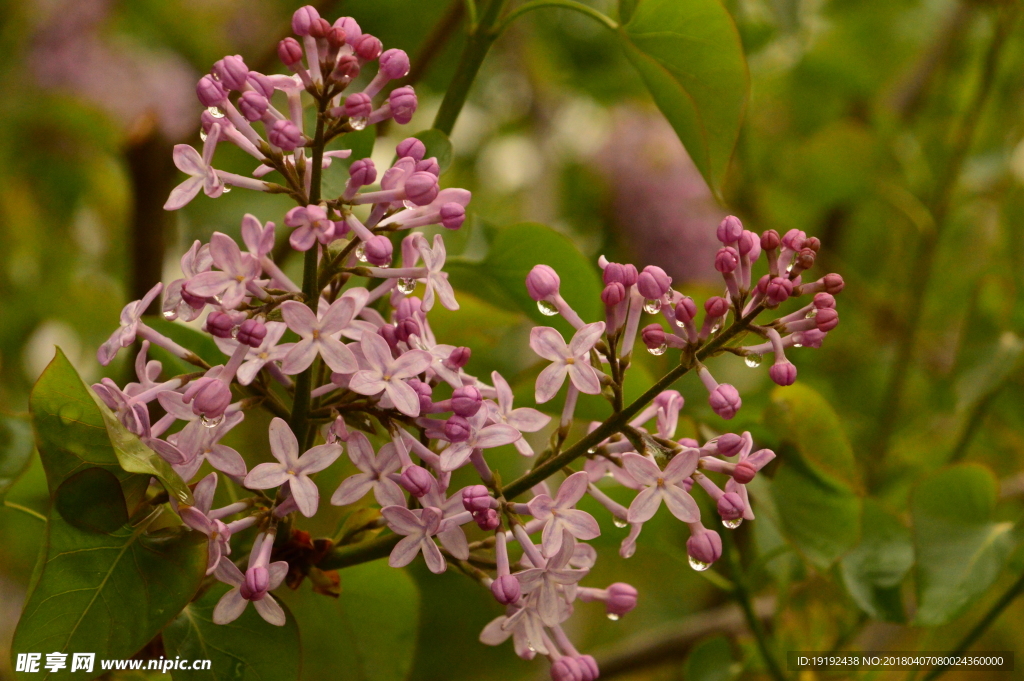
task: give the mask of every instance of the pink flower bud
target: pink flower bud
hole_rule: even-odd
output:
[[[836,304],[835,298],[832,294],[825,292],[820,292],[815,294],[812,300],[812,303],[815,308],[819,310],[827,308],[834,309]]]
[[[373,184],[377,177],[377,172],[374,163],[371,158],[364,158],[354,161],[350,166],[349,171],[351,182],[356,188]]]
[[[642,329],[641,334],[642,341],[648,349],[656,350],[665,344],[665,330],[658,324],[650,324]]]
[[[422,497],[431,491],[434,482],[433,478],[427,470],[416,464],[405,469],[401,474],[399,482],[406,491],[418,498]]]
[[[626,614],[635,608],[637,603],[638,591],[631,585],[619,582],[611,584],[607,589],[606,610],[609,614],[621,616]]]
[[[201,104],[206,107],[220,106],[223,103],[227,96],[224,86],[210,75],[204,75],[198,82],[196,88],[196,94]]]
[[[397,336],[396,327],[390,324],[384,324],[377,329],[377,334],[381,336],[388,344],[392,351],[396,351],[399,340]]]
[[[757,468],[748,461],[742,461],[737,464],[733,471],[732,476],[737,483],[746,484],[753,480],[757,472]]]
[[[762,249],[766,251],[774,250],[779,248],[781,244],[781,240],[777,231],[771,229],[765,231],[762,235],[760,244]]]
[[[494,509],[488,509],[485,511],[473,514],[473,519],[481,530],[488,531],[494,531],[500,524],[500,519],[497,513]]]
[[[303,55],[302,47],[293,37],[287,37],[279,42],[278,47],[278,57],[285,65],[290,67],[300,63]]]
[[[268,76],[255,71],[249,71],[247,78],[248,85],[268,99],[273,96],[275,89],[272,82]]]
[[[833,272],[825,276],[822,280],[825,286],[825,291],[833,295],[836,295],[842,291],[845,285],[842,276]]]
[[[742,255],[749,255],[753,261],[760,253],[761,247],[759,238],[757,234],[748,230],[744,230],[739,240],[737,250]]]
[[[471,356],[471,349],[467,347],[461,346],[455,348],[443,362],[444,366],[449,369],[455,371],[464,367],[468,362]]]
[[[267,331],[266,325],[256,319],[247,319],[241,323],[237,337],[238,342],[254,348],[258,348],[266,337]]]
[[[428,413],[433,409],[432,394],[432,389],[429,384],[423,382],[416,379],[411,379],[406,382],[417,393],[420,403],[420,409],[421,413]]]
[[[468,511],[472,513],[484,512],[491,507],[492,499],[488,490],[484,485],[474,485],[462,489],[462,499],[463,507]]]
[[[231,90],[242,90],[246,87],[249,70],[244,61],[240,55],[229,55],[216,62],[213,66],[213,73],[217,75],[224,87]]]
[[[651,265],[646,267],[639,275],[637,281],[637,288],[641,295],[650,300],[657,300],[666,294],[672,282],[672,278],[659,267]]]
[[[445,422],[444,429],[444,434],[446,439],[453,443],[460,443],[468,440],[472,431],[471,426],[466,418],[458,415],[454,415]]]
[[[414,89],[410,86],[406,86],[397,88],[390,93],[389,100],[392,115],[396,123],[403,125],[409,123],[417,108],[418,102]]]
[[[768,305],[773,307],[780,304],[789,298],[792,293],[793,285],[789,279],[782,277],[775,277],[770,280],[765,289],[765,297]]]
[[[346,35],[344,30],[340,27],[332,26],[327,29],[325,37],[330,47],[334,50],[336,50],[346,44]]]
[[[709,394],[709,403],[714,412],[723,419],[730,420],[736,415],[742,404],[738,391],[731,384],[720,384]]]
[[[353,17],[340,17],[334,22],[334,26],[343,30],[346,35],[346,40],[349,45],[354,45],[357,40],[361,37],[362,33],[360,26]]]
[[[729,457],[733,456],[739,453],[743,446],[744,441],[742,437],[733,433],[725,433],[717,438],[717,447],[719,452],[722,456]]]
[[[331,29],[331,24],[322,18],[318,18],[317,20],[309,24],[309,35],[314,38],[319,39],[326,39],[328,33]]]
[[[368,262],[375,266],[387,266],[392,260],[393,247],[391,241],[386,237],[382,235],[378,235],[371,238],[365,242],[365,254]]]
[[[355,51],[358,57],[366,61],[370,61],[376,59],[381,55],[382,49],[382,44],[379,39],[369,34],[362,34],[354,44]]]
[[[343,108],[343,113],[346,117],[353,118],[368,118],[373,108],[372,99],[366,93],[354,93],[346,97]]]
[[[426,147],[422,141],[414,137],[409,137],[398,144],[396,148],[396,155],[400,158],[410,157],[417,161],[422,160],[426,152]]]
[[[700,443],[696,440],[692,438],[680,438],[677,442],[685,447],[698,448],[700,447]]]
[[[724,317],[728,313],[729,307],[729,303],[724,298],[717,296],[712,296],[704,303],[705,312],[709,317],[716,318]]]
[[[736,520],[742,517],[744,510],[744,505],[741,497],[732,491],[724,494],[718,499],[717,506],[718,513],[723,520]]]
[[[741,222],[736,216],[728,216],[722,220],[717,230],[717,237],[720,242],[727,245],[735,242],[739,240],[743,232],[743,227]]]
[[[257,566],[248,569],[245,574],[244,589],[249,592],[249,595],[242,594],[248,600],[260,600],[265,596],[269,585],[269,573],[266,567],[261,566]]]
[[[335,66],[332,76],[335,80],[346,82],[350,82],[359,76],[361,69],[358,58],[351,54],[347,54],[339,57],[337,64]]]
[[[818,310],[815,317],[814,317],[818,330],[825,332],[831,331],[839,324],[839,316],[837,311],[832,308],[824,308]]]
[[[715,260],[715,269],[721,273],[730,273],[736,270],[739,264],[739,256],[735,248],[729,247],[723,247],[717,252]]]
[[[794,269],[798,269],[800,272],[806,270],[813,266],[817,254],[812,249],[804,248],[798,251],[795,258]]]
[[[533,300],[540,301],[558,293],[560,285],[560,280],[554,269],[546,265],[535,265],[526,277],[526,286],[529,294]]]
[[[608,263],[603,272],[603,280],[606,285],[614,282],[618,282],[627,288],[636,284],[638,277],[638,273],[635,266],[631,264]]]
[[[581,670],[582,676],[582,681],[594,681],[599,678],[600,674],[596,660],[590,655],[583,655],[577,658],[576,658]]]
[[[418,161],[414,169],[419,172],[428,172],[432,174],[436,177],[438,177],[440,173],[440,168],[435,156]]]
[[[238,108],[240,112],[248,121],[253,122],[260,120],[269,108],[269,100],[259,92],[252,90],[243,93],[238,102]]]
[[[675,316],[678,321],[685,323],[692,321],[695,318],[697,311],[696,305],[692,298],[688,297],[683,297],[677,304],[675,308]]]
[[[417,297],[412,296],[401,299],[395,309],[395,317],[399,320],[416,315],[421,311],[422,301]]]
[[[512,575],[504,575],[496,578],[491,585],[491,591],[497,601],[503,605],[509,605],[518,601],[521,594],[521,589],[518,579]]]
[[[229,315],[220,311],[213,311],[208,316],[206,322],[206,328],[207,332],[216,337],[223,338],[231,338],[235,323]]]
[[[312,24],[321,18],[316,8],[310,5],[306,5],[296,10],[293,14],[291,25],[293,33],[300,36],[304,36],[309,35]]]
[[[687,552],[690,557],[702,563],[710,565],[719,559],[722,554],[722,546],[721,537],[714,531],[703,528],[693,533],[687,541]]]
[[[285,151],[292,151],[303,144],[303,135],[296,125],[289,120],[276,120],[268,133],[269,142],[274,145]]]
[[[404,186],[407,199],[418,206],[425,206],[431,203],[437,196],[439,191],[438,186],[438,178],[434,175],[428,172],[414,172],[406,181]]]
[[[788,386],[793,384],[797,377],[797,368],[790,361],[780,361],[773,364],[769,370],[769,374],[772,381],[781,386]]]
[[[454,390],[451,399],[452,411],[457,415],[467,418],[476,414],[480,409],[483,403],[483,399],[479,390],[473,386],[464,386]]]
[[[460,228],[465,220],[465,209],[460,203],[451,202],[442,205],[439,211],[439,215],[441,219],[441,223],[445,228],[454,230]]]
[[[200,385],[192,399],[192,410],[194,414],[211,419],[219,418],[230,404],[232,397],[230,388],[222,380],[205,378],[197,381]]]
[[[798,251],[803,247],[806,240],[806,236],[805,232],[795,228],[788,231],[782,238],[782,245],[794,251]]]
[[[380,54],[379,67],[379,72],[392,80],[405,77],[409,73],[410,67],[410,63],[409,58],[405,51],[398,49],[390,49]]]
[[[810,330],[793,334],[795,341],[799,344],[804,347],[815,349],[820,347],[827,334],[827,333],[815,328]]]
[[[804,247],[808,248],[816,253],[820,251],[821,244],[820,240],[816,237],[810,237],[805,240]]]
[[[626,297],[626,290],[622,283],[615,281],[607,285],[603,290],[601,294],[601,299],[604,304],[609,307],[615,306],[622,302]]]
[[[403,320],[396,324],[396,335],[399,341],[407,342],[411,336],[422,336],[420,327],[418,323],[415,319],[410,317]]]
[[[553,662],[550,670],[550,674],[552,681],[583,681],[583,673],[576,659],[566,656]]]

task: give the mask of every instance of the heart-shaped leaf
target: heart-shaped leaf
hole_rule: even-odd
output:
[[[901,583],[914,564],[914,549],[910,531],[874,499],[866,499],[863,508],[861,542],[841,560],[841,570],[844,582],[852,597],[865,613],[876,619],[901,623],[905,618],[900,589]]]

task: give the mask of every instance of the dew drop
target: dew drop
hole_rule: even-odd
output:
[[[201,141],[205,142],[207,139],[208,135],[206,131],[201,130],[200,133],[200,137]]]
[[[619,615],[615,613],[607,613],[607,618],[611,621],[617,621],[620,619],[620,615]]]
[[[536,649],[531,642],[527,642],[527,648],[530,652],[535,653],[537,652]]]
[[[742,522],[742,518],[736,518],[738,519],[727,520],[723,520],[722,523],[725,528],[732,530],[738,528]]]
[[[615,527],[622,529],[626,528],[628,526],[628,522],[616,516],[613,516],[613,523]]]
[[[667,350],[668,345],[664,343],[654,348],[647,347],[648,352],[653,355],[658,356],[663,355]]]
[[[220,108],[215,106],[210,106],[207,110],[213,118],[222,118],[226,115]]]
[[[232,339],[236,339],[238,335],[239,331],[239,327],[237,326],[233,326],[230,332],[230,335]]]
[[[355,131],[359,131],[365,129],[368,122],[367,118],[351,118],[348,120],[348,124],[351,129]]]
[[[390,267],[391,266],[391,262],[390,260],[388,261],[383,263],[377,266],[381,269],[386,269]]]
[[[800,343],[794,343],[792,347],[797,348],[801,348],[804,346]]]
[[[722,327],[721,323],[716,323],[710,328],[710,333],[713,334],[717,333],[721,328]]]
[[[548,316],[553,316],[558,314],[558,310],[556,306],[552,303],[548,301],[542,300],[537,302],[538,309],[543,315]]]
[[[597,453],[597,449],[596,447],[592,447],[587,450],[587,454],[592,455],[596,454]]]
[[[814,318],[817,316],[817,308],[813,308],[806,314],[805,318],[809,319]]]
[[[786,273],[791,273],[794,267],[794,263],[790,263],[787,267],[786,269]]]
[[[751,368],[756,368],[760,366],[762,362],[762,357],[760,354],[752,353],[744,356],[744,361],[747,366]]]
[[[356,258],[359,262],[366,263],[368,260],[366,254],[366,249],[364,241],[358,245],[355,251]]]
[[[167,309],[162,312],[162,315],[166,320],[171,321],[175,320],[177,317],[177,312],[173,309]]]
[[[400,292],[407,295],[413,293],[416,287],[416,280],[413,278],[399,278],[397,282],[397,287]]]
[[[231,187],[227,185],[225,185],[222,190],[222,194],[226,194],[231,192]]]
[[[705,571],[710,567],[710,563],[706,563],[702,561],[698,560],[691,556],[688,556],[689,562],[690,567],[696,571]]]
[[[207,428],[213,428],[221,424],[224,420],[224,415],[214,418],[208,418],[204,413],[200,418],[202,425]]]
[[[651,314],[655,314],[659,312],[661,308],[661,300],[649,300],[644,301],[644,309],[647,313]]]

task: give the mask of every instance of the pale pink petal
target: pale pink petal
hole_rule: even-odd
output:
[[[313,447],[305,452],[298,460],[298,466],[294,469],[298,473],[304,473],[308,475],[318,472],[325,469],[337,460],[342,452],[342,447],[338,444],[326,444]]]
[[[272,454],[280,463],[290,468],[295,467],[298,463],[298,442],[290,427],[284,419],[276,417],[273,418],[269,427],[269,442]]]
[[[563,337],[556,329],[549,327],[534,327],[531,332],[529,345],[537,355],[550,361],[560,361],[569,356],[568,349]]]
[[[538,404],[546,402],[553,398],[557,393],[563,384],[568,371],[568,366],[560,361],[552,363],[539,374],[536,382],[535,391],[535,400]]]
[[[493,371],[491,375],[493,385],[497,394],[497,400],[501,413],[509,414],[511,410],[513,402],[513,393],[509,384],[499,372]]]
[[[217,579],[227,584],[234,586],[238,586],[244,583],[244,575],[236,565],[229,560],[219,562],[215,572]]]
[[[697,522],[700,518],[700,510],[694,499],[683,489],[673,484],[666,484],[662,489],[662,493],[665,503],[669,510],[675,517],[684,522],[689,523]]]
[[[363,334],[360,343],[364,357],[370,366],[382,374],[389,373],[389,369],[393,360],[390,347],[386,341],[375,333],[373,334]]]
[[[505,424],[495,424],[486,427],[480,430],[475,438],[474,445],[479,448],[491,448],[511,443],[521,438],[521,434],[512,426]]]
[[[656,485],[659,477],[662,477],[662,472],[654,462],[647,458],[633,452],[629,452],[621,455],[621,460],[627,472],[638,482],[644,485]]]
[[[241,478],[246,476],[246,465],[244,460],[236,450],[230,447],[218,444],[213,446],[206,458],[214,468],[234,478]]]
[[[187,526],[208,536],[216,531],[216,524],[205,515],[204,512],[195,507],[187,506],[182,505],[179,509],[178,514],[181,519]]]
[[[250,385],[255,378],[266,363],[266,360],[256,359],[250,359],[242,364],[239,368],[236,374],[237,379],[241,385]]]
[[[241,615],[247,605],[248,601],[241,596],[239,587],[235,587],[227,592],[221,597],[216,606],[213,615],[213,620],[215,624],[223,625],[234,621]],[[221,564],[231,561],[222,560]]]
[[[461,527],[456,524],[451,527],[437,535],[437,536],[444,548],[456,558],[462,560],[467,560],[470,554],[467,539],[465,533]]]
[[[324,336],[319,339],[320,354],[327,365],[335,372],[345,374],[350,374],[356,372],[359,368],[357,360],[350,349],[343,343],[339,340]]]
[[[214,232],[210,240],[210,253],[213,259],[214,264],[219,268],[234,275],[240,273],[243,268],[241,261],[242,257],[241,252],[237,244],[231,237],[219,232]]]
[[[452,471],[457,469],[466,463],[469,459],[474,449],[468,444],[464,442],[452,444],[441,453],[440,463],[443,471]]]
[[[346,478],[331,497],[331,504],[336,505],[345,505],[353,503],[364,497],[371,489],[375,487],[374,481],[371,475],[364,473],[359,473]]]
[[[302,251],[307,251],[315,245],[317,237],[316,232],[307,225],[302,225],[293,231],[289,237],[289,242],[295,250]]]
[[[679,483],[691,476],[696,469],[699,457],[699,450],[694,448],[687,448],[675,455],[668,463],[665,468],[663,477],[667,483]]]
[[[310,308],[304,304],[297,301],[286,301],[279,307],[283,318],[288,327],[297,334],[302,337],[311,336],[313,329],[317,327],[318,323],[316,317]]]
[[[555,505],[561,509],[565,509],[570,508],[580,501],[586,493],[589,485],[589,476],[584,472],[576,472],[565,479],[560,486],[555,498]]]
[[[401,465],[401,461],[394,443],[390,442],[383,446],[372,464],[372,468],[382,475],[399,471]],[[351,436],[349,441],[351,442]]]
[[[404,379],[413,377],[425,371],[431,364],[433,359],[430,353],[422,350],[411,350],[406,352],[398,358],[393,361],[388,372],[393,378]]]
[[[445,572],[447,564],[437,545],[430,538],[423,538],[421,541],[421,547],[426,565],[431,572],[438,574]]]
[[[285,561],[277,561],[272,563],[268,567],[269,583],[268,590],[276,589],[284,580],[289,570],[289,564]]]
[[[380,373],[375,370],[361,370],[354,373],[349,381],[349,389],[357,393],[371,396],[376,395],[384,391],[387,385],[381,378]]]
[[[600,380],[595,370],[592,366],[581,361],[567,365],[568,374],[574,386],[582,393],[595,395],[601,393],[601,387]]]
[[[311,338],[304,338],[295,344],[284,358],[281,365],[282,372],[288,375],[298,374],[308,368],[312,363],[316,356],[319,345]]]
[[[182,144],[178,144],[173,147],[172,158],[175,166],[181,171],[192,176],[201,176],[206,174],[206,166],[200,154],[195,149],[188,145]]]
[[[284,611],[274,598],[269,593],[261,599],[253,602],[255,608],[264,620],[273,625],[278,626],[283,626],[286,622],[286,617]]]
[[[562,522],[559,522],[559,517],[556,515],[543,526],[541,545],[545,556],[554,556],[562,546],[563,540]]]
[[[381,512],[390,527],[395,533],[406,535],[419,535],[423,533],[423,525],[419,518],[411,511],[402,505],[384,507]]]
[[[257,218],[254,215],[246,213],[243,217],[241,224],[241,233],[243,241],[250,252],[255,253],[259,253],[263,235],[263,231]]]
[[[650,519],[657,511],[661,503],[662,497],[660,490],[656,487],[647,487],[636,496],[628,509],[627,520],[631,523],[643,523]]]
[[[745,460],[754,466],[758,471],[775,458],[775,453],[771,450],[767,449],[763,449],[745,458]]]
[[[563,527],[571,533],[576,538],[582,540],[588,540],[593,539],[600,535],[600,528],[596,520],[589,513],[577,509],[559,510],[558,515],[562,522]]]
[[[408,536],[399,541],[391,552],[388,563],[390,567],[404,567],[412,562],[420,551],[421,541],[421,537],[417,535]]]
[[[374,471],[374,453],[373,448],[367,437],[363,433],[356,431],[351,434],[347,442],[348,448],[348,455],[353,464],[360,470],[366,473],[370,473]]]
[[[541,430],[551,421],[551,417],[535,409],[526,407],[522,407],[507,413],[506,418],[507,423],[522,432],[535,432]]]
[[[511,629],[507,630],[502,627],[507,618],[504,616],[499,616],[487,624],[482,631],[479,637],[479,641],[485,645],[496,646],[506,641],[512,634]]]
[[[403,505],[406,503],[405,494],[403,490],[397,483],[390,479],[385,477],[380,479],[374,486],[374,495],[377,502],[380,506]]]
[[[453,289],[447,278],[447,273],[442,273],[432,279],[434,285],[433,289],[441,303],[447,310],[459,310],[459,305],[455,297]]]
[[[605,322],[595,322],[584,326],[577,331],[570,342],[569,349],[570,354],[575,357],[581,357],[587,354],[600,338],[605,329]]]
[[[410,417],[418,417],[420,412],[420,404],[418,395],[414,389],[402,380],[393,380],[385,382],[385,391],[397,410]]]
[[[288,480],[288,475],[284,466],[279,463],[264,463],[258,465],[247,474],[243,482],[244,486],[250,489],[267,489],[278,487]]]
[[[321,319],[321,333],[326,336],[330,336],[338,333],[350,323],[355,313],[356,305],[354,298],[343,296],[330,305],[328,309]]]
[[[209,271],[198,274],[187,282],[185,286],[186,291],[195,296],[202,297],[206,297],[219,295],[231,284],[235,281],[230,275],[224,272],[216,271]]]
[[[182,394],[171,391],[164,391],[157,394],[157,399],[166,412],[181,420],[192,421],[197,418],[191,409],[191,405],[186,405],[182,400]]]

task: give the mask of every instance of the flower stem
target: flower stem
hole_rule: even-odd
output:
[[[8,508],[19,511],[44,522],[44,524],[47,520],[46,516],[34,510],[11,501],[4,500],[3,505]]]

